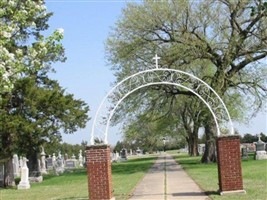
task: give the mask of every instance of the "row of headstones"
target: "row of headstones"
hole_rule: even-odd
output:
[[[128,152],[127,149],[123,148],[120,152],[116,152],[110,153],[110,157],[112,162],[124,161],[127,160],[128,155],[129,156],[136,155],[142,155],[143,153],[143,151],[139,149],[139,146],[136,151],[133,151],[131,148]]]
[[[85,157],[82,156],[82,152],[80,149],[79,157],[78,161],[74,155],[69,159],[63,159],[59,151],[57,158],[54,153],[52,157],[50,155],[46,160],[45,155],[46,155],[43,148],[42,149],[41,156],[41,160],[39,160],[39,170],[41,174],[48,174],[47,170],[54,170],[55,174],[62,173],[64,172],[65,168],[69,169],[79,167],[83,167],[85,162]],[[30,188],[30,184],[29,179],[30,179],[29,174],[29,170],[27,166],[27,158],[23,157],[18,158],[18,155],[15,154],[13,157],[13,165],[14,177],[20,177],[21,179],[18,185],[18,189],[28,189]]]
[[[42,158],[41,167],[41,173],[46,173],[46,170],[50,170],[53,169],[58,173],[64,172],[65,167],[66,168],[71,169],[69,168],[83,167],[86,161],[85,162],[85,157],[82,156],[82,150],[80,150],[80,152],[78,156],[78,161],[73,153],[70,159],[69,159],[67,154],[65,154],[64,159],[62,156],[60,152],[59,151],[57,158],[53,152],[53,156],[49,155],[49,157],[45,159],[45,153],[41,154]]]
[[[260,135],[258,135],[258,141],[255,143],[249,144],[245,144],[241,145],[242,158],[245,159],[249,158],[248,157],[248,152],[255,152],[255,159],[258,160],[262,160],[267,159],[267,144],[263,142],[260,138]]]

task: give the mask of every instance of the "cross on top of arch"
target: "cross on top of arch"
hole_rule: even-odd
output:
[[[157,53],[154,58],[153,56],[153,60],[155,60],[155,66],[157,70],[158,68],[158,60],[161,58],[157,56]]]

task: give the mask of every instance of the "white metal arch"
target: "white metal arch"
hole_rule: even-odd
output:
[[[139,72],[128,77],[121,81],[110,90],[104,98],[101,103],[96,113],[93,123],[90,143],[94,146],[94,139],[97,131],[99,131],[100,135],[105,137],[99,138],[103,139],[105,144],[109,143],[108,142],[108,132],[111,119],[116,109],[123,100],[132,93],[137,90],[151,85],[165,84],[166,85],[174,85],[185,89],[192,92],[202,100],[211,112],[216,124],[217,130],[217,135],[221,135],[221,130],[227,128],[229,133],[232,134],[234,133],[233,125],[228,111],[224,103],[220,97],[208,84],[197,77],[193,75],[186,72],[180,70],[170,69],[157,68]],[[108,104],[108,100],[112,97],[116,100],[113,103],[114,107],[110,109],[110,107],[104,107],[105,103]]]

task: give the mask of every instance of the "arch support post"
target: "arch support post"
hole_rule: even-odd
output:
[[[229,135],[225,136],[222,136],[218,137],[216,141],[217,149],[218,167],[219,185],[220,194],[222,195],[226,194],[235,193],[247,193],[243,189],[242,169],[241,165],[240,144],[240,137],[237,135]]]
[[[115,200],[115,197],[113,197],[112,179],[111,172],[110,145],[100,144],[102,145],[92,145],[87,147],[86,149],[87,165],[88,185],[89,199],[92,200]]]

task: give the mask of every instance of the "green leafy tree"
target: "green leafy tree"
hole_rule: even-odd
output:
[[[13,132],[8,131],[9,121],[8,124],[1,124],[4,130],[8,130],[6,134],[11,137],[11,143],[6,146],[2,144],[1,149],[3,153],[7,149],[16,147],[17,153],[26,156],[30,161],[28,165],[30,172],[38,170],[37,156],[40,151],[40,147],[46,143],[50,143],[55,144],[61,141],[61,132],[68,133],[73,133],[79,128],[83,128],[88,120],[87,113],[89,109],[87,105],[83,101],[74,99],[73,95],[67,94],[60,87],[57,82],[47,79],[43,83],[36,84],[36,78],[21,78],[16,82],[7,102],[10,102],[8,104],[4,104],[3,107],[6,108],[6,113],[2,112],[3,116],[8,116],[14,128]],[[12,118],[18,121],[15,125],[12,119]],[[9,159],[11,155],[6,154]]]
[[[259,141],[258,140],[257,136],[256,135],[252,135],[248,133],[244,135],[241,139],[241,143],[251,143]]]
[[[4,0],[0,2],[0,125],[0,146],[1,156],[0,161],[5,164],[5,186],[11,185],[13,180],[11,158],[13,153],[18,151],[26,155],[35,157],[39,150],[39,145],[47,141],[52,143],[60,141],[59,129],[67,133],[72,133],[79,127],[84,127],[85,122],[88,118],[87,114],[88,108],[83,101],[74,99],[73,95],[68,94],[58,85],[56,81],[51,80],[47,77],[48,72],[53,72],[52,64],[59,61],[64,63],[65,59],[64,50],[62,43],[64,29],[56,29],[51,35],[45,36],[44,32],[49,28],[48,21],[52,14],[47,12],[45,4],[43,0]],[[36,168],[36,162],[34,161],[32,169]]]
[[[210,84],[213,89],[224,99],[230,99],[233,93],[243,97],[244,102],[248,105],[254,105],[250,108],[256,112],[262,106],[267,94],[266,83],[266,70],[264,63],[266,60],[267,53],[266,49],[267,45],[267,22],[266,18],[267,14],[265,9],[258,9],[261,7],[265,8],[265,2],[260,0],[250,1],[206,0],[208,1],[146,1],[138,4],[133,3],[129,4],[123,11],[122,17],[118,20],[107,42],[107,49],[108,59],[114,71],[118,81],[133,73],[149,68],[153,64],[151,58],[157,53],[161,58],[160,64],[169,68],[180,69],[192,73]],[[216,129],[211,115],[206,114],[202,124],[205,129],[206,138],[209,143],[206,143],[206,150],[201,161],[206,162],[214,162],[215,148],[214,136],[216,135]],[[157,91],[162,90],[166,91],[167,96],[176,96],[187,95],[192,96],[193,94],[180,89],[163,87],[154,87],[153,89]],[[252,7],[256,8],[256,12],[250,15]],[[126,102],[129,108],[132,99]],[[153,94],[150,99],[154,99]]]
[[[258,141],[258,137],[257,135],[253,135],[249,133],[245,133],[243,137],[241,137],[241,143],[251,143],[256,142]],[[260,133],[261,139],[263,142],[267,142],[267,138],[265,134],[264,133]]]
[[[43,0],[38,0],[34,1],[28,0],[2,0],[0,3],[0,94],[11,90],[16,80],[20,77],[22,73],[31,71],[32,72],[42,69],[50,69],[51,62],[61,61],[65,61],[64,53],[64,49],[60,42],[63,37],[63,29],[59,29],[53,32],[50,36],[46,37],[41,33],[50,27],[47,22],[52,13],[47,13],[45,4]]]

